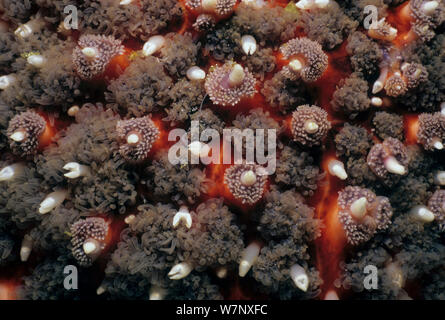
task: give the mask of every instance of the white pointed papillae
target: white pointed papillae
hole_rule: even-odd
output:
[[[368,204],[366,197],[361,197],[353,202],[350,207],[351,215],[355,218],[359,220],[363,218],[366,215],[367,211],[367,202]]]
[[[23,39],[30,36],[31,35],[33,31],[29,25],[25,24],[20,26],[14,31],[15,35]]]
[[[421,10],[427,15],[432,15],[439,5],[439,2],[437,1],[427,1],[422,4]]]
[[[217,1],[218,0],[202,0],[202,7],[205,11],[209,11],[213,12],[216,11]]]
[[[128,216],[124,219],[124,221],[126,224],[130,224],[136,217],[136,216],[132,214]]]
[[[223,279],[227,277],[227,275],[228,271],[226,267],[221,267],[216,270],[216,274],[218,278]]]
[[[339,300],[339,297],[336,291],[334,290],[329,290],[326,294],[324,300]]]
[[[229,76],[229,84],[231,87],[235,87],[240,85],[243,81],[245,77],[245,73],[243,67],[239,64],[235,64],[233,67],[231,72]]]
[[[88,240],[84,242],[82,247],[85,254],[89,255],[93,255],[99,251],[100,251],[100,245],[96,240],[92,239],[88,239]]]
[[[381,98],[377,97],[372,97],[371,100],[371,105],[378,107],[379,107],[383,105],[383,100]]]
[[[25,138],[25,132],[23,130],[19,130],[10,135],[10,139],[16,142],[22,142]]]
[[[69,116],[74,117],[75,117],[79,110],[80,110],[79,106],[75,105],[71,107],[70,107],[67,112]]]
[[[305,122],[304,126],[304,130],[309,134],[313,134],[317,132],[318,132],[319,128],[318,124],[313,120],[309,120]]]
[[[82,53],[89,59],[94,59],[98,57],[99,55],[99,53],[97,49],[93,47],[86,47],[82,49]]]
[[[375,94],[379,92],[384,88],[386,79],[388,74],[388,67],[384,66],[386,67],[382,67],[380,71],[380,75],[378,79],[376,81],[373,86],[372,93]]]
[[[434,183],[437,185],[444,186],[445,184],[445,171],[439,171],[434,174]]]
[[[0,90],[4,90],[8,88],[15,80],[15,77],[12,75],[5,75],[0,77]]]
[[[98,295],[101,295],[106,292],[106,288],[105,290],[104,285],[103,287],[102,285],[98,287],[96,291],[97,296]]]
[[[204,80],[206,76],[206,72],[202,69],[196,66],[192,66],[194,67],[190,67],[187,71],[187,78],[192,81]]]
[[[43,67],[46,62],[46,58],[41,55],[32,55],[27,58],[27,62],[31,65],[37,68],[39,68]]]
[[[307,10],[319,8],[325,8],[330,2],[330,0],[301,0],[296,3],[297,8],[301,9],[302,10]]]
[[[166,294],[166,290],[160,287],[156,286],[152,286],[150,289],[149,296],[149,300],[163,300]]]
[[[298,72],[302,70],[303,66],[303,64],[299,59],[295,58],[296,59],[291,60],[288,65],[290,69],[296,72]]]
[[[22,262],[26,262],[28,259],[31,253],[33,245],[33,241],[31,237],[27,235],[25,235],[22,241],[20,252],[20,257]]]
[[[442,142],[438,139],[435,139],[435,141],[433,143],[434,148],[437,150],[443,150],[444,146]]]

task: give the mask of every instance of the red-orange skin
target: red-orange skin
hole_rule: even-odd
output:
[[[46,122],[46,126],[44,131],[41,136],[40,135],[39,142],[38,151],[41,151],[47,147],[53,142],[53,138],[58,131],[59,130],[60,130],[67,125],[61,121],[57,119],[54,120],[54,125],[51,125],[47,114],[39,110],[38,114],[44,118]]]

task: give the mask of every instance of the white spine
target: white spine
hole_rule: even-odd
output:
[[[62,204],[66,197],[68,192],[65,190],[60,190],[49,194],[40,204],[39,211],[40,214],[44,214],[48,213],[57,207],[61,204]]]
[[[163,47],[165,43],[165,39],[163,36],[157,35],[156,36],[152,36],[144,45],[142,51],[145,56],[149,56],[154,54],[155,53]]]

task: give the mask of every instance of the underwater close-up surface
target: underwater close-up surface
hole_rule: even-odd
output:
[[[0,0],[0,300],[425,300],[445,300],[445,0],[59,0]]]

